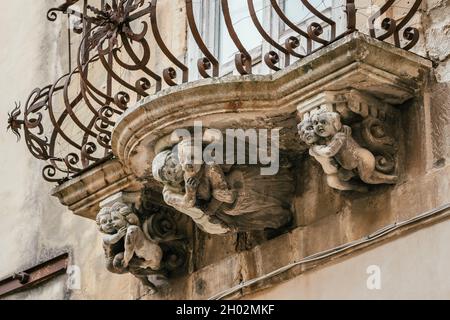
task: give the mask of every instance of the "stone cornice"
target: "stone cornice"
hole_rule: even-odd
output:
[[[96,167],[69,181],[57,187],[52,190],[52,195],[58,198],[62,204],[68,207],[74,214],[94,220],[100,208],[100,203],[112,195],[124,190],[133,191],[140,191],[141,185],[131,173],[125,169],[117,159],[112,159],[101,165]]]
[[[174,129],[191,125],[194,120],[201,120],[206,124],[219,128],[229,126],[233,122],[259,118],[269,119],[295,112],[299,103],[323,91],[337,91],[348,88],[352,88],[369,93],[383,101],[393,104],[400,104],[413,97],[420,88],[428,71],[432,66],[430,61],[416,55],[358,33],[354,33],[321,50],[283,70],[272,75],[260,76],[235,76],[207,79],[174,87],[142,100],[123,115],[113,131],[112,142],[113,151],[139,178],[148,174],[141,169],[143,161],[149,165],[154,154],[141,153],[141,147],[155,146],[156,140],[169,133]],[[221,121],[214,120],[211,116],[219,117]],[[277,125],[276,120],[271,122],[273,126]]]

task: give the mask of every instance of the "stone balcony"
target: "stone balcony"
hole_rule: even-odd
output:
[[[163,291],[166,297],[206,298],[223,289],[234,287],[242,280],[251,279],[326,249],[354,240],[387,224],[397,221],[400,216],[414,216],[415,210],[408,203],[418,186],[410,177],[411,146],[407,141],[411,133],[404,128],[413,109],[421,108],[421,98],[431,63],[415,54],[402,50],[359,33],[353,33],[283,70],[267,76],[231,76],[218,79],[206,79],[164,90],[129,107],[116,123],[112,135],[112,148],[115,158],[55,188],[53,194],[78,215],[94,219],[101,208],[118,200],[139,208],[146,202],[171,209],[162,196],[162,185],[152,176],[152,164],[156,154],[176,144],[169,137],[174,130],[192,128],[195,121],[201,121],[204,128],[219,129],[258,128],[271,129],[280,128],[280,154],[290,162],[289,171],[294,178],[290,182],[295,193],[288,195],[294,222],[274,233],[278,237],[257,231],[230,233],[226,235],[204,235],[191,231],[192,222],[177,227],[190,237],[186,243],[193,255],[188,260],[189,274],[174,281],[173,291]],[[320,166],[307,156],[307,145],[299,139],[297,125],[305,115],[316,109],[328,107],[342,116],[345,123],[357,124],[368,118],[379,120],[397,143],[393,156],[398,181],[396,185],[370,186],[366,193],[351,191],[338,191],[328,186]],[[287,279],[305,270],[299,267],[281,277]],[[238,246],[252,248],[248,251],[235,251]],[[201,222],[197,222],[202,229],[208,231]],[[211,233],[222,233],[213,228]],[[366,208],[367,201],[373,204]]]
[[[329,94],[357,91],[381,101],[371,109],[349,111],[362,113],[364,117],[381,113],[378,107],[388,114],[400,117],[397,106],[419,95],[431,64],[425,59],[359,33],[354,33],[302,60],[288,68],[272,75],[260,76],[231,76],[218,79],[206,79],[164,90],[141,101],[127,110],[117,122],[112,134],[112,149],[116,157],[54,189],[52,193],[79,215],[94,219],[99,209],[99,203],[111,195],[122,191],[135,192],[142,188],[142,181],[152,180],[150,168],[155,154],[166,147],[163,142],[175,129],[193,127],[195,121],[201,121],[205,127],[223,130],[229,128],[263,128],[270,129],[282,127],[280,147],[299,158],[307,149],[297,136],[296,125],[301,116],[313,108],[328,103],[337,104]],[[386,111],[385,104],[390,106]],[[402,68],[397,67],[401,62]]]

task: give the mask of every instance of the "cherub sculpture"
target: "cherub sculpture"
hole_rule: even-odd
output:
[[[320,138],[315,132],[312,119],[307,116],[298,126],[298,130],[301,140],[311,147],[310,148],[308,153],[318,161],[327,177],[327,183],[331,188],[343,191],[350,191],[367,192],[367,187],[361,184],[349,181],[349,180],[356,175],[351,171],[346,170],[340,166],[338,162],[333,158],[323,154],[323,149],[325,146],[318,145]]]
[[[105,235],[102,242],[106,260],[106,266],[107,270],[113,273],[122,274],[127,272],[126,268],[122,266],[124,247],[123,235],[118,234],[112,223],[111,212],[111,208],[107,207],[101,209],[96,218],[97,226],[98,224],[99,231]]]
[[[368,184],[393,184],[397,182],[397,176],[384,174],[376,170],[376,158],[369,150],[362,147],[356,142],[352,136],[352,129],[342,124],[340,115],[335,112],[331,112],[321,109],[312,115],[311,119],[314,131],[321,139],[319,143],[314,143],[310,149],[312,154],[321,159],[326,159],[335,160],[344,171],[340,171],[342,177],[346,176],[344,180],[350,178],[352,172],[357,173],[361,180]],[[341,182],[344,179],[340,178]]]
[[[153,177],[164,185],[163,196],[166,203],[181,212],[190,216],[199,227],[204,231],[211,234],[223,234],[233,231],[248,231],[255,230],[276,229],[285,225],[291,220],[289,200],[293,193],[293,186],[292,177],[286,168],[281,168],[277,176],[261,176],[259,166],[252,166],[228,167],[213,163],[193,163],[190,156],[194,150],[189,142],[183,141],[171,150],[163,151],[156,155],[152,167]]]
[[[114,235],[105,237],[104,241],[113,242],[124,238],[124,256],[122,265],[126,268],[133,257],[135,255],[143,260],[141,267],[144,268],[149,268],[156,271],[160,269],[161,265],[162,255],[163,255],[161,247],[156,243],[146,237],[140,226],[139,218],[132,211],[128,205],[118,202],[113,205],[111,209],[111,214],[112,224],[116,232]]]
[[[105,252],[106,264],[107,270],[113,273],[120,274],[131,273],[141,280],[144,285],[150,288],[153,293],[157,291],[156,286],[149,280],[149,276],[160,275],[161,263],[163,256],[162,248],[155,242],[147,238],[141,228],[137,215],[133,213],[130,207],[124,204],[119,202],[110,207],[103,208],[98,214],[96,220],[100,231],[105,235],[103,239],[103,247]]]

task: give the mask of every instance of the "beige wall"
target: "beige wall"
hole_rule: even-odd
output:
[[[103,266],[103,253],[95,222],[75,216],[48,194],[54,185],[45,182],[41,175],[42,163],[31,157],[23,141],[17,144],[14,135],[5,133],[7,111],[13,110],[15,101],[21,101],[23,105],[27,96],[36,87],[52,83],[62,74],[67,71],[67,63],[62,58],[67,56],[66,51],[67,42],[64,38],[66,29],[61,23],[64,19],[58,20],[56,24],[46,21],[46,12],[51,6],[62,1],[19,0],[21,1],[0,1],[1,28],[0,39],[2,45],[0,49],[0,93],[3,98],[0,108],[1,127],[3,131],[0,137],[0,198],[2,202],[0,213],[0,279],[54,257],[65,250],[71,253],[71,264],[78,265],[81,269],[82,290],[70,292],[65,286],[66,276],[62,276],[39,288],[9,297],[16,298],[60,299],[69,297],[76,298],[127,298],[129,294],[129,276],[118,277],[107,273]]]
[[[360,254],[338,260],[338,262],[321,267],[263,292],[246,297],[246,299],[450,299],[450,284],[448,280],[448,271],[450,267],[450,252],[447,247],[450,240],[450,220],[438,224],[418,231]],[[368,289],[367,282],[373,278],[367,272],[370,266],[376,266],[380,268],[380,289]]]

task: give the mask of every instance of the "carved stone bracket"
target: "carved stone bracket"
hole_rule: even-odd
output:
[[[309,116],[319,109],[326,109],[327,111],[340,113],[344,121],[350,121],[358,115],[365,119],[369,117],[378,119],[383,122],[389,118],[393,118],[398,114],[391,104],[387,103],[382,100],[362,91],[354,89],[346,89],[348,90],[334,91],[324,91],[309,99],[300,103],[297,109],[301,118]]]
[[[192,218],[199,228],[205,232],[212,234],[224,234],[232,232],[240,232],[270,229],[277,229],[288,224],[292,218],[290,204],[294,191],[294,183],[288,164],[282,164],[273,175],[262,175],[260,165],[227,165],[216,162],[203,162],[195,163],[190,157],[196,153],[194,144],[189,140],[184,140],[163,150],[156,155],[152,164],[152,177],[164,185],[162,193],[165,203]],[[203,156],[204,147],[199,146],[197,151]]]
[[[96,219],[100,232],[104,234],[102,242],[105,253],[106,265],[107,270],[113,273],[120,274],[130,273],[137,277],[153,293],[157,292],[159,286],[164,286],[168,281],[169,277],[180,272],[186,266],[187,254],[183,238],[178,232],[177,225],[173,213],[166,209],[155,204],[150,212],[141,208],[141,193],[119,193],[112,196],[101,203],[101,208]]]
[[[351,190],[363,192],[368,190],[361,182],[368,184],[394,184],[397,180],[396,172],[397,164],[396,158],[397,144],[393,136],[393,126],[398,115],[398,111],[393,106],[370,95],[353,89],[336,92],[329,91],[321,93],[303,102],[297,107],[301,121],[298,127],[300,137],[309,147],[309,152],[321,165],[327,177],[327,181],[330,187],[340,190]]]

